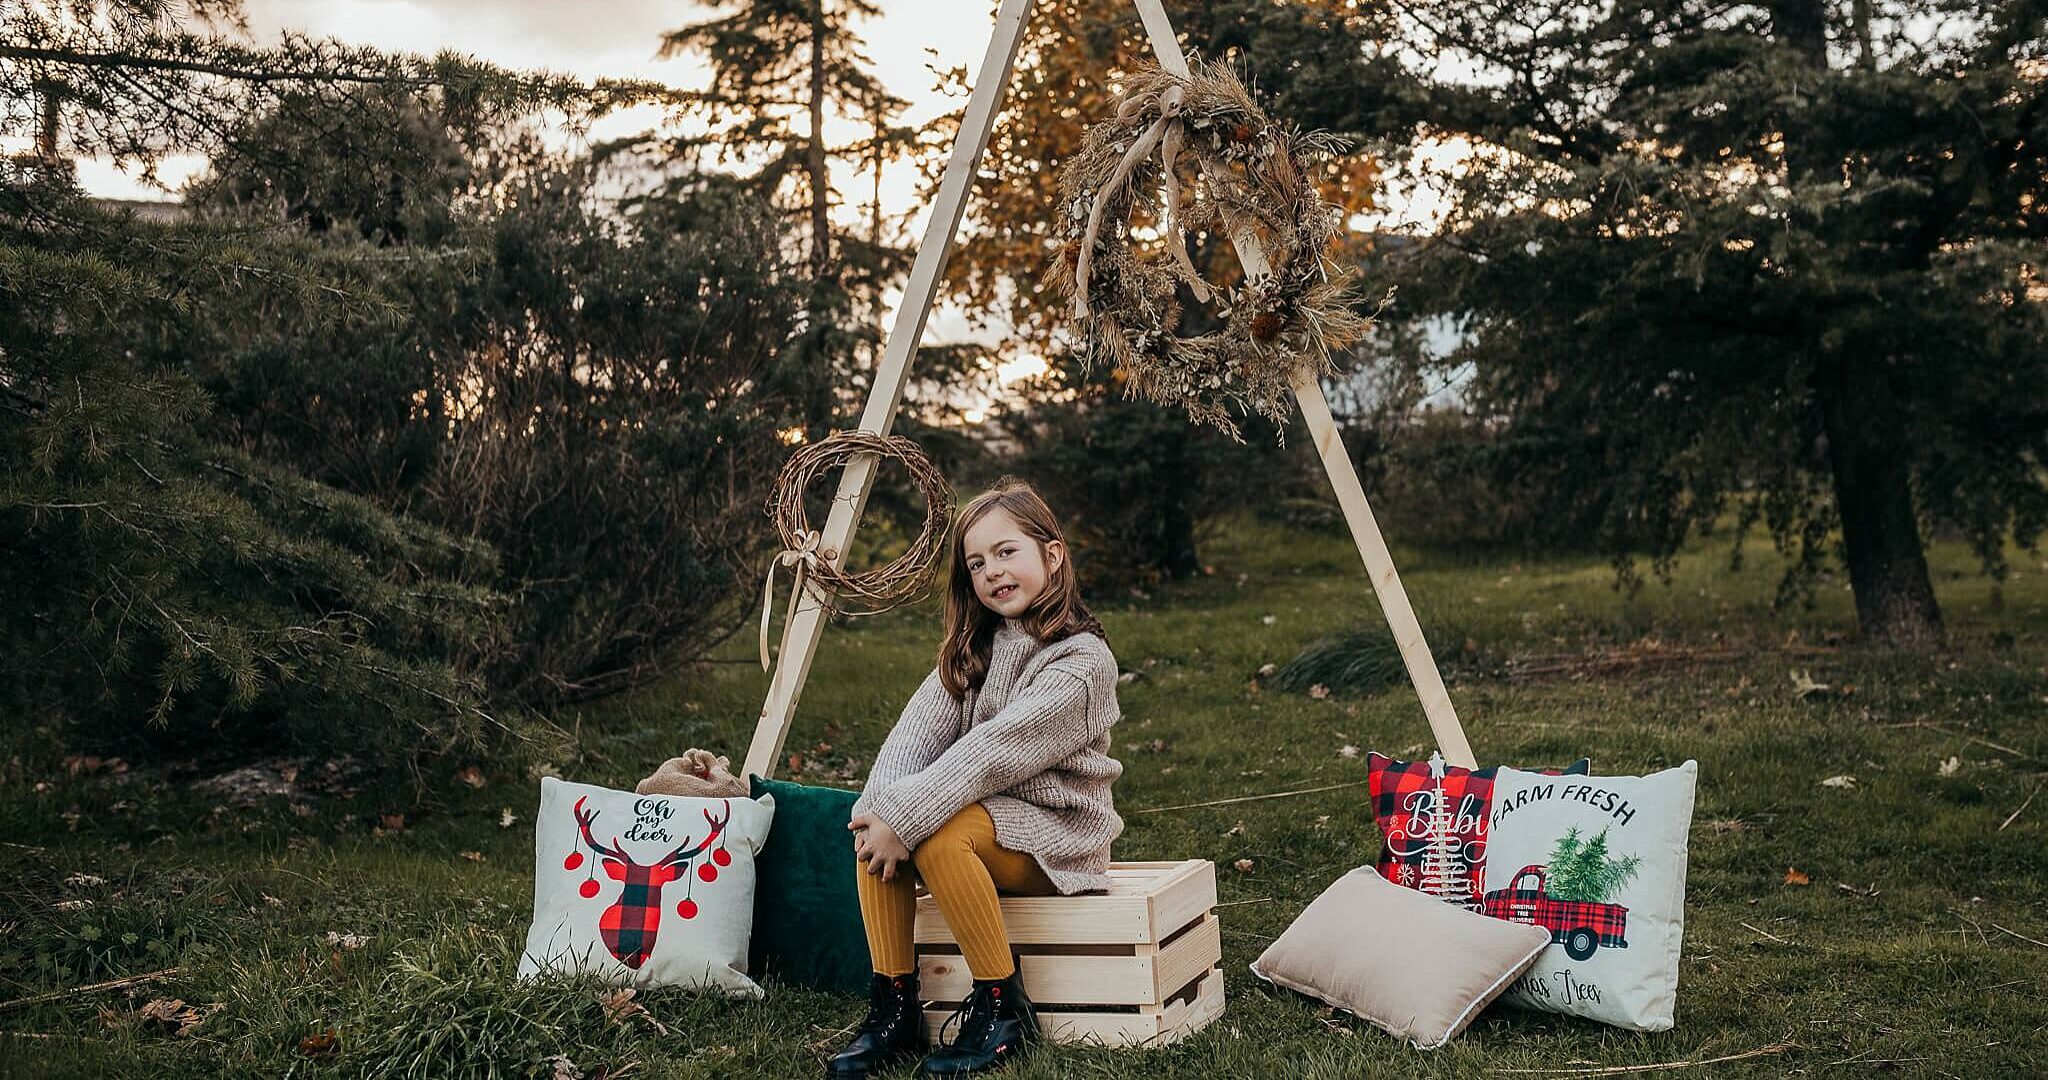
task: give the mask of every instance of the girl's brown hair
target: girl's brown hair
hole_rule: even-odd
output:
[[[957,700],[970,688],[979,688],[987,674],[994,635],[1004,617],[984,605],[976,594],[963,550],[965,533],[980,519],[996,509],[1005,510],[1038,545],[1043,558],[1047,543],[1057,540],[1066,548],[1063,532],[1049,507],[1029,483],[1007,476],[968,503],[957,519],[951,544],[951,567],[945,607],[945,634],[937,657],[942,683]],[[1081,598],[1070,549],[1057,568],[1049,572],[1046,587],[1017,621],[1038,641],[1049,643],[1086,631],[1108,639],[1105,630]]]

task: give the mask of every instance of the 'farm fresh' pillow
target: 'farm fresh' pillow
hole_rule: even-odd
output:
[[[1401,761],[1373,752],[1368,759],[1369,791],[1373,813],[1384,840],[1376,865],[1382,878],[1476,911],[1481,907],[1482,875],[1486,864],[1487,830],[1497,766],[1473,770],[1446,764],[1438,753],[1423,761]],[[1590,772],[1590,760],[1582,758],[1561,770],[1570,775]]]
[[[755,858],[769,833],[774,814],[773,798],[698,798],[637,794],[545,777],[536,822],[535,918],[518,969],[522,977],[545,971],[596,972],[613,982],[645,986],[669,985],[721,991],[735,997],[761,997],[762,989],[746,975],[756,887]]]
[[[1636,1030],[1657,1031],[1672,1028],[1681,948],[1689,827],[1695,799],[1697,765],[1691,760],[1678,767],[1640,777],[1549,776],[1503,767],[1494,783],[1483,912],[1497,918],[1539,926],[1551,932],[1553,942],[1500,1000],[1527,1007],[1585,1017]]]

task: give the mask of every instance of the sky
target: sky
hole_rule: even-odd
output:
[[[696,57],[657,59],[662,33],[713,15],[704,5],[680,0],[244,0],[252,39],[261,44],[289,30],[388,50],[430,53],[450,48],[514,69],[545,69],[584,77],[645,78],[684,88],[703,87],[709,79],[706,66]],[[917,123],[960,104],[936,92],[931,68],[965,67],[976,78],[992,24],[990,6],[973,0],[877,0],[884,14],[860,27],[877,74],[890,91],[912,103],[903,120]],[[1442,214],[1441,200],[1394,179],[1382,199],[1384,210],[1354,219],[1353,228],[1429,232]],[[918,211],[909,224],[909,236],[922,237],[925,220],[913,167],[900,164],[884,172],[881,196],[885,214]],[[132,198],[172,198],[170,193],[145,187],[107,161],[83,161],[78,168],[82,183],[94,194]],[[600,141],[655,127],[660,113],[651,107],[621,111],[594,124],[587,138]],[[933,313],[924,340],[928,345],[959,340],[970,334],[964,312],[942,308]],[[173,189],[203,166],[203,159],[184,157],[163,161],[158,174]],[[1035,356],[1008,359],[998,374],[1005,382],[1043,369]],[[1422,147],[1421,156],[1443,168],[1462,153],[1461,146]],[[854,125],[828,117],[827,138],[847,141],[863,133]],[[867,184],[849,184],[841,190],[867,190]],[[847,206],[846,214],[859,215],[859,206]]]

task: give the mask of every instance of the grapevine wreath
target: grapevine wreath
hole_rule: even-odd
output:
[[[785,547],[769,565],[764,590],[759,646],[763,670],[770,668],[768,640],[773,601],[773,582],[776,566],[795,566],[795,575],[786,618],[793,618],[807,578],[815,578],[827,610],[852,615],[874,615],[923,598],[934,580],[932,572],[942,555],[953,512],[954,494],[949,483],[912,439],[844,429],[793,452],[777,478],[766,508]],[[804,493],[823,470],[845,466],[852,456],[870,452],[902,463],[927,504],[925,525],[902,556],[884,565],[858,572],[848,572],[834,566],[839,552],[821,548],[822,532],[811,528],[804,509]]]
[[[1304,367],[1320,377],[1339,373],[1332,356],[1362,338],[1371,321],[1356,310],[1347,272],[1323,257],[1343,226],[1341,211],[1321,198],[1303,162],[1328,159],[1345,145],[1327,132],[1302,133],[1267,117],[1229,67],[1198,62],[1188,78],[1145,64],[1129,80],[1111,117],[1091,127],[1080,150],[1062,166],[1058,181],[1061,245],[1044,282],[1070,304],[1085,339],[1087,363],[1110,362],[1126,376],[1126,394],[1185,409],[1192,422],[1211,424],[1242,441],[1230,413],[1256,413],[1284,426],[1293,382]],[[1219,289],[1202,280],[1188,253],[1184,234],[1190,231],[1257,237],[1271,261],[1271,271]],[[1182,307],[1175,286],[1183,284],[1198,303],[1217,299],[1221,329],[1196,336],[1178,336]],[[1142,204],[1152,210],[1169,255],[1165,262],[1141,260],[1132,229],[1133,212]],[[1182,169],[1195,166],[1191,196]]]

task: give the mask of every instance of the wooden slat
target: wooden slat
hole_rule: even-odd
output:
[[[1144,895],[1075,897],[1002,897],[999,901],[1006,930],[1012,944],[1143,944],[1153,940],[1150,906]],[[958,943],[931,896],[918,899],[914,939],[919,944]]]
[[[1442,754],[1448,763],[1474,769],[1477,765],[1454,708],[1337,429],[1318,380],[1311,374],[1296,380],[1292,387],[1357,547]],[[1135,0],[1156,57],[1163,68],[1185,76],[1191,73],[1161,0]],[[1271,272],[1258,237],[1247,232],[1230,236],[1247,277]]]
[[[1223,1013],[1225,1000],[1222,969],[1213,967],[1200,981],[1191,1000],[1178,1000],[1158,1010],[1134,1012],[1075,1012],[1041,1011],[1037,1014],[1042,1034],[1051,1042],[1067,1044],[1093,1044],[1124,1048],[1168,1045],[1197,1032]],[[928,1009],[924,1013],[928,1040],[938,1042],[944,1022],[952,1014],[950,1009]]]
[[[1218,900],[1214,863],[1208,860],[1190,860],[1157,884],[1149,896],[1152,922],[1155,934],[1154,942],[1162,941],[1212,909]]]
[[[1124,955],[1070,955],[1057,952],[1023,954],[1018,960],[1026,994],[1038,1005],[1157,1005],[1221,960],[1220,920],[1211,912],[1179,938],[1156,950],[1143,945]],[[923,952],[918,955],[921,991],[930,999],[958,1000],[971,990],[972,976],[962,956],[954,952]]]
[[[1156,954],[1154,971],[1155,1001],[1162,1000],[1177,987],[1184,986],[1221,962],[1220,918],[1212,911],[1204,913],[1198,922],[1179,937],[1159,949]]]
[[[935,299],[975,175],[1010,75],[1034,0],[1003,0],[925,231],[862,414],[859,430],[888,435],[905,388],[909,369]],[[807,581],[806,593],[784,630],[765,702],[741,774],[773,777],[825,623],[819,592]],[[822,532],[821,555],[836,568],[842,568],[874,479],[879,456],[865,453],[853,456],[842,471],[839,486]]]
[[[1005,925],[1013,945],[1157,944],[1215,905],[1214,865],[1206,859],[1159,864],[1111,864],[1108,873],[1112,883],[1109,893],[1038,897],[1006,896],[999,898]],[[919,944],[956,944],[933,897],[923,893],[918,897],[914,939]],[[1179,920],[1172,923],[1161,922],[1161,916]]]

